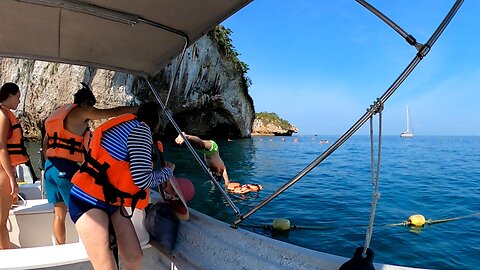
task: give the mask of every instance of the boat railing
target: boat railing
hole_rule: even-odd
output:
[[[331,154],[334,152],[370,119],[372,124],[372,119],[375,114],[379,114],[379,146],[381,139],[381,113],[385,103],[412,72],[419,63],[428,53],[438,38],[443,32],[462,4],[464,0],[457,0],[448,13],[427,42],[423,45],[416,42],[415,38],[408,34],[399,27],[384,15],[364,1],[362,0],[356,0],[393,28],[405,38],[409,44],[413,45],[418,51],[413,59],[381,97],[376,100],[359,120],[352,125],[346,132],[318,157],[289,181],[246,213],[240,216],[232,223],[232,227],[237,228],[237,225],[274,199],[297,182],[316,167]],[[375,169],[372,163],[372,181],[374,181],[374,190],[369,225],[366,233],[366,237],[363,252],[359,254],[364,258],[368,257],[369,246],[372,234],[373,223],[378,196],[378,175],[380,164],[380,149],[378,149],[377,172],[376,177],[374,171]],[[372,148],[373,150],[373,132],[371,132]],[[374,153],[372,149],[372,162]],[[356,251],[354,257],[358,255]],[[371,124],[371,131],[373,130]],[[376,181],[373,180],[377,177]]]

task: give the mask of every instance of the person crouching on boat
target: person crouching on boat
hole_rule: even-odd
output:
[[[204,155],[204,159],[207,166],[214,177],[219,180],[223,177],[226,186],[229,186],[230,182],[226,168],[222,159],[219,154],[219,149],[217,144],[212,140],[204,140],[198,137],[193,135],[189,135],[184,132],[182,132],[185,138],[198,150]],[[183,137],[179,134],[175,140],[176,143],[180,145],[184,143]]]
[[[45,130],[46,132],[43,144],[45,163],[45,188],[48,202],[54,204],[53,236],[54,234],[56,244],[64,244],[66,241],[66,234],[65,221],[72,184],[70,180],[79,168],[79,164],[84,161],[84,153],[90,139],[89,124],[90,120],[97,120],[109,118],[123,114],[136,112],[139,107],[125,106],[107,109],[98,109],[94,107],[96,100],[91,90],[86,84],[82,83],[82,88],[75,93],[73,103],[62,106],[51,113],[45,122]]]
[[[16,109],[20,101],[20,91],[18,86],[14,83],[8,82],[3,85],[0,89],[0,166],[0,249],[6,249],[11,248],[11,245],[6,224],[9,216],[9,211],[13,203],[17,198],[18,190],[18,186],[15,173],[14,166],[24,163],[28,160],[28,156],[19,151],[23,143],[23,137],[21,129],[17,119],[11,111]]]
[[[90,260],[95,269],[117,269],[114,252],[110,248],[116,244],[125,269],[140,269],[143,255],[140,244],[133,226],[125,207],[144,209],[149,201],[149,188],[159,186],[173,176],[174,164],[167,162],[167,166],[157,170],[153,170],[152,155],[152,133],[156,132],[160,125],[158,105],[154,103],[146,103],[140,107],[136,115],[128,114],[110,120],[100,126],[94,131],[85,160],[78,171],[72,179],[74,185],[71,191],[69,207],[69,213],[75,225],[80,238],[84,245]],[[117,239],[110,243],[109,239]]]

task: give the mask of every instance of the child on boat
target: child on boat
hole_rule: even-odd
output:
[[[172,178],[175,165],[171,163],[166,163],[167,167],[162,167],[157,170],[153,168],[152,149],[152,134],[158,130],[160,123],[158,107],[156,103],[150,102],[141,106],[135,115],[131,114],[125,114],[110,120],[96,128],[81,168],[72,178],[73,187],[70,194],[69,207],[69,214],[85,247],[94,269],[119,269],[116,263],[114,252],[109,248],[118,244],[118,253],[125,269],[141,269],[143,253],[129,213],[125,212],[125,207],[131,208],[145,209],[149,202],[149,188],[155,188]]]

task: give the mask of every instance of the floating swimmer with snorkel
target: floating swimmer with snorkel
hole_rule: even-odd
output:
[[[258,184],[246,184],[242,185],[239,183],[234,182],[230,182],[226,168],[224,163],[219,154],[219,148],[215,141],[211,140],[204,140],[198,137],[193,135],[189,135],[184,132],[182,132],[184,136],[192,145],[194,147],[203,154],[205,162],[207,166],[212,174],[218,181],[223,177],[225,185],[230,192],[240,194],[244,194],[253,191],[260,191],[263,187]],[[175,140],[176,143],[180,145],[184,143],[184,138],[179,134]]]

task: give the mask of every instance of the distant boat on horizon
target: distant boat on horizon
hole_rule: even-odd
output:
[[[413,138],[414,136],[409,116],[409,109],[407,104],[406,109],[406,116],[407,114],[406,121],[406,131],[402,132],[400,135],[400,137],[405,138]]]

